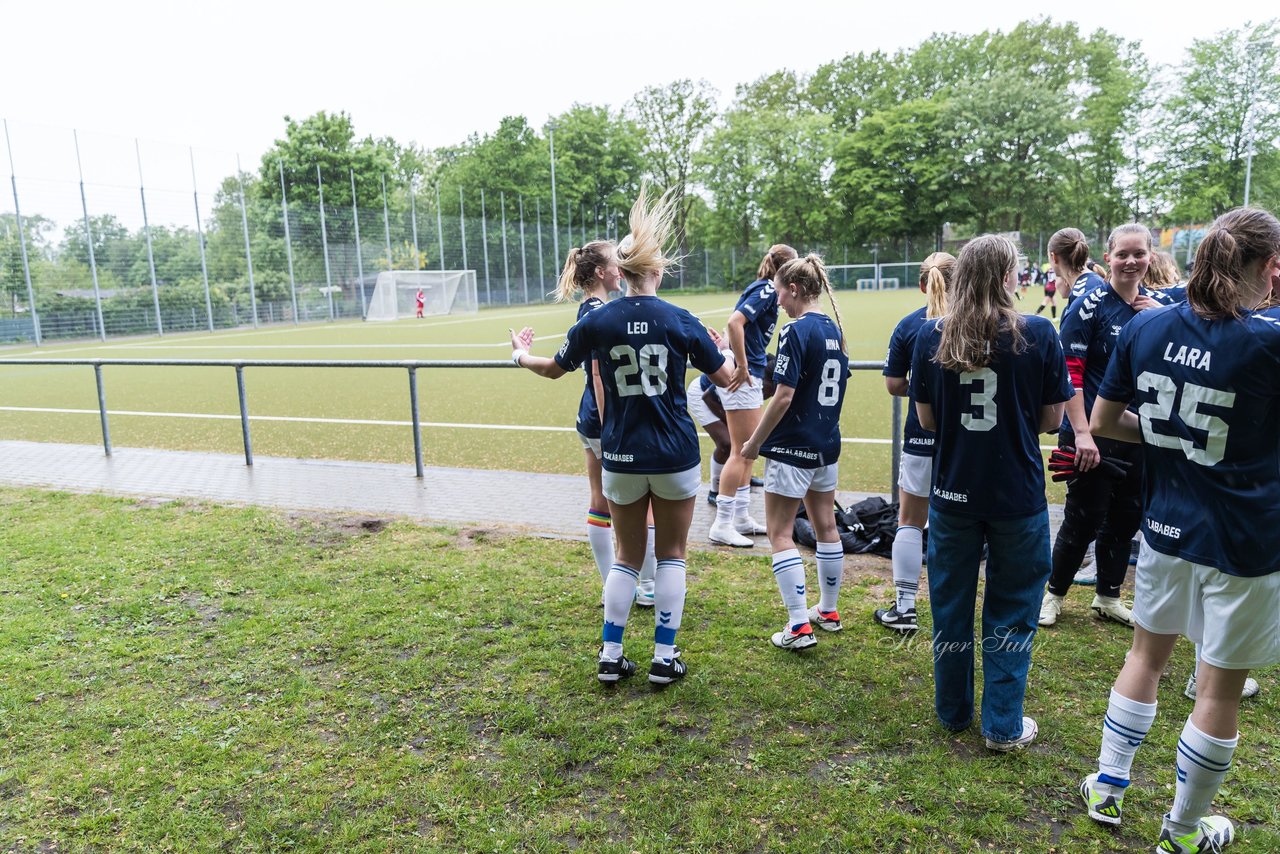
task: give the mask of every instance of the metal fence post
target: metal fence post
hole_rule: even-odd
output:
[[[322,249],[326,279],[326,291],[328,299],[329,317],[330,322],[334,320],[334,309],[332,291],[332,280],[327,241],[327,233],[323,194],[323,183],[320,166],[317,162],[316,170],[319,194],[319,202],[322,245]]]
[[[394,267],[393,263],[392,250],[389,228],[389,212],[387,200],[385,173],[381,177],[382,196],[384,212],[384,232],[387,255],[387,272],[392,271]]]
[[[437,183],[435,187],[437,216],[437,232],[439,245],[440,261],[440,269],[442,272],[446,269],[445,265],[444,244],[442,220],[442,213],[439,184]]]
[[[502,242],[504,266],[504,288],[507,295],[507,302],[510,303],[510,276],[507,233],[507,225],[505,213],[505,191],[500,191]]]
[[[416,216],[416,200],[415,193],[411,179],[409,185],[409,195],[411,206],[411,222],[414,257],[414,271],[420,270],[422,266],[419,248],[417,223]]]
[[[352,201],[354,232],[357,265],[358,285],[361,298],[362,319],[367,319],[367,300],[364,285],[362,261],[362,254],[358,218],[358,207],[356,199],[356,186],[353,169],[349,168],[352,193]]]
[[[903,398],[895,395],[892,399],[892,429],[891,452],[891,500],[896,500],[898,495],[899,483],[898,477],[902,450],[902,405]]]
[[[156,313],[156,325],[158,335],[163,336],[164,332],[158,295],[158,287],[147,208],[142,167],[140,156],[140,144],[135,137],[135,150],[137,158],[140,186],[140,194],[150,278],[153,292],[153,302]]]
[[[520,224],[521,266],[523,286],[523,303],[527,305],[529,301],[528,288],[528,280],[525,227],[523,201],[523,195],[519,195]]]
[[[253,457],[248,415],[246,394],[243,373],[244,369],[242,365],[235,366],[244,450],[247,467],[253,465]]]
[[[252,262],[249,231],[247,219],[247,210],[240,159],[238,154],[236,159],[237,167],[237,177],[246,255],[247,274],[251,301],[252,321],[253,328],[257,328],[259,324],[256,299],[256,294]]]
[[[421,439],[420,414],[416,368],[408,368],[411,405],[411,416],[412,420],[416,473],[416,477],[420,479],[424,478],[424,470],[423,453]]]
[[[487,233],[487,213],[485,192],[483,186],[480,190],[480,196],[482,211],[482,240],[486,305],[492,305],[491,294],[489,260]]]
[[[16,175],[13,163],[12,151],[6,118],[4,125],[6,140],[11,172],[11,180],[15,209],[15,215],[20,245],[22,262],[26,287],[28,295],[28,308],[32,318],[33,333],[36,346],[41,346],[41,333],[38,313],[35,300],[23,225],[16,183]]]
[[[85,192],[83,172],[80,157],[77,131],[73,129],[78,171],[80,179],[79,183],[88,255],[91,271],[96,308],[96,314],[100,337],[101,341],[106,341],[105,321],[103,315],[98,275],[95,254],[93,246],[93,237],[87,209],[87,201]]]
[[[538,272],[539,286],[540,290],[545,290],[545,270],[543,248],[543,241],[542,226],[540,206],[540,198],[535,198],[536,205],[538,248]]]
[[[112,448],[105,397],[105,391],[101,364],[95,363],[94,367],[99,406],[100,421],[104,448],[106,456],[112,456]]]
[[[459,185],[459,210],[460,232],[460,239],[462,258],[462,262],[461,269],[466,270],[468,266],[467,258],[466,237],[463,189],[463,188]]]
[[[291,240],[286,187],[283,170],[282,159],[278,159],[278,166],[280,178],[282,195],[282,210],[285,244],[289,278],[292,310],[294,324],[298,325],[298,310],[295,278],[291,245]]]
[[[189,148],[189,152],[192,170],[193,186],[193,197],[200,253],[202,276],[205,294],[208,331],[213,332],[214,325],[204,237],[198,202],[198,185],[194,163],[193,148]]]

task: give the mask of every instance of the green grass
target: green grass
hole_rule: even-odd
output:
[[[976,732],[948,735],[934,723],[928,643],[900,644],[871,624],[868,613],[888,595],[887,563],[849,563],[842,603],[847,628],[804,655],[780,653],[766,642],[782,615],[765,557],[691,554],[689,599],[680,641],[692,670],[686,682],[655,693],[641,679],[607,690],[595,683],[593,657],[599,639],[598,582],[586,545],[371,520],[0,489],[0,844],[15,851],[780,851],[1149,851],[1172,793],[1173,747],[1190,705],[1180,694],[1192,654],[1183,644],[1161,687],[1161,714],[1136,764],[1123,827],[1114,833],[1083,818],[1073,789],[1094,762],[1109,684],[1126,651],[1127,632],[1089,619],[1083,595],[1073,596],[1060,626],[1038,635],[1026,709],[1040,721],[1041,739],[1020,755],[990,755]],[[1260,673],[1265,691],[1243,706],[1241,747],[1217,806],[1241,824],[1240,852],[1280,850],[1278,689],[1273,673]],[[652,616],[634,614],[628,652],[643,657]]]
[[[431,359],[505,359],[509,354],[507,327],[531,324],[541,337],[534,352],[552,355],[574,317],[573,305],[495,308],[476,315],[383,324],[345,323],[133,339],[5,349],[2,357],[90,358]],[[573,427],[581,390],[580,374],[552,383],[516,370],[437,370],[419,373],[424,422]],[[245,372],[250,413],[254,415],[409,421],[407,376],[403,370],[249,368]],[[89,410],[84,414],[0,411],[0,438],[95,444],[100,441],[95,384],[90,366],[0,367],[0,405],[15,407]],[[581,471],[580,447],[572,434],[431,427],[425,430],[427,464],[571,473]],[[108,407],[114,411],[238,414],[235,379],[231,368],[167,368],[111,367],[104,369]],[[410,463],[413,454],[411,430],[402,426],[254,422],[254,451],[266,455]],[[205,420],[116,415],[110,421],[116,445],[236,452],[242,447],[238,420]],[[883,360],[890,331],[900,318],[921,303],[917,291],[839,294],[852,358]],[[852,379],[842,422],[845,437],[890,438],[890,401],[878,372],[857,372]],[[886,492],[890,482],[888,445],[847,445],[841,487]],[[735,296],[722,293],[675,298],[711,325],[724,326]]]

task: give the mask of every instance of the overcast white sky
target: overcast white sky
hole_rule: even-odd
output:
[[[190,190],[191,174],[185,147],[195,146],[202,193],[233,170],[236,152],[248,169],[283,131],[283,116],[304,117],[320,109],[349,112],[359,134],[387,135],[430,148],[460,142],[469,132],[491,132],[504,115],[524,114],[535,126],[577,102],[619,107],[638,89],[684,77],[705,78],[720,90],[723,107],[737,85],[784,67],[804,72],[851,52],[908,48],[934,32],[1009,29],[1020,20],[1044,16],[1077,22],[1086,33],[1101,27],[1142,43],[1152,62],[1177,64],[1193,38],[1277,16],[1274,0],[1235,0],[1212,9],[1179,10],[1177,3],[1058,2],[835,2],[831,0],[701,3],[691,0],[649,0],[622,4],[583,0],[414,2],[391,0],[290,2],[227,0],[204,2],[0,0],[6,82],[0,90],[0,116],[8,119],[24,211],[39,210],[42,188],[62,198],[61,182],[76,177],[70,127],[78,128],[87,181],[137,189],[133,139],[140,136],[148,187]],[[0,210],[12,210],[10,192],[0,193]]]

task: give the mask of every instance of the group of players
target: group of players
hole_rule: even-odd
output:
[[[1280,319],[1268,302],[1280,287],[1280,222],[1260,209],[1237,209],[1219,218],[1201,244],[1183,301],[1143,285],[1152,265],[1151,232],[1135,223],[1115,229],[1108,243],[1109,281],[1088,270],[1088,243],[1076,228],[1059,231],[1048,246],[1056,280],[1073,284],[1062,328],[1014,309],[1020,255],[1008,239],[990,235],[970,240],[956,258],[937,252],[922,264],[921,285],[930,303],[903,320],[893,334],[885,371],[888,391],[911,399],[901,473],[901,522],[894,545],[895,603],[875,615],[888,628],[913,630],[926,521],[936,712],[944,727],[959,732],[975,722],[975,610],[980,565],[984,555],[982,735],[991,750],[1015,750],[1034,741],[1038,724],[1022,712],[1033,639],[1039,625],[1053,625],[1087,546],[1096,540],[1099,586],[1091,607],[1099,616],[1135,627],[1133,646],[1114,686],[1103,726],[1098,768],[1079,787],[1091,819],[1118,825],[1131,764],[1155,716],[1157,683],[1180,634],[1197,643],[1200,663],[1194,709],[1180,734],[1175,801],[1164,819],[1157,850],[1172,853],[1218,850],[1235,836],[1230,820],[1208,813],[1237,745],[1237,711],[1250,669],[1280,662]],[[532,328],[512,334],[513,362],[550,379],[583,366],[588,376],[579,421],[593,482],[588,527],[616,533],[616,554],[594,533],[591,544],[602,571],[604,619],[596,678],[611,684],[638,672],[621,645],[650,541],[653,554],[655,625],[649,681],[663,686],[689,671],[675,642],[684,609],[686,540],[701,476],[697,436],[686,407],[685,365],[693,364],[719,392],[730,451],[720,459],[714,541],[735,545],[764,530],[788,621],[771,642],[786,650],[814,646],[813,626],[836,632],[843,554],[833,513],[840,440],[838,424],[849,372],[843,330],[821,259],[774,245],[735,308],[724,340],[689,313],[658,298],[674,213],[672,198],[650,199],[644,191],[630,213],[630,232],[616,247],[603,240],[569,252],[560,295],[586,295],[579,317],[554,359],[531,356]],[[1068,487],[1064,522],[1051,551],[1040,434],[1057,430],[1060,438],[1049,467]],[[819,602],[808,606],[803,561],[792,540],[792,523],[802,500],[817,535]],[[767,345],[779,308],[793,319],[780,331],[772,403],[762,409]],[[746,513],[752,461],[765,456],[765,526]],[[1119,601],[1133,534],[1143,528],[1133,611]],[[1240,519],[1253,519],[1247,538],[1234,534]],[[626,296],[604,302],[621,277]],[[820,311],[825,290],[833,317]]]

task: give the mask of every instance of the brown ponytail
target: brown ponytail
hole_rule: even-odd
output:
[[[1053,234],[1048,243],[1048,250],[1056,256],[1065,267],[1077,277],[1084,271],[1089,258],[1089,246],[1084,234],[1077,228],[1070,227],[1061,229]]]
[[[1188,301],[1199,316],[1206,319],[1223,319],[1240,315],[1242,301],[1248,298],[1247,266],[1280,254],[1280,222],[1268,212],[1255,208],[1237,208],[1216,219],[1208,233],[1197,249],[1187,292]]]
[[[796,250],[789,245],[777,244],[771,247],[764,257],[758,269],[757,278],[763,280],[773,280],[777,272],[786,262],[797,258],[798,254]]]
[[[798,295],[806,301],[817,300],[824,291],[829,296],[833,312],[833,318],[841,334],[841,349],[847,356],[847,346],[843,330],[842,319],[821,257],[813,252],[802,258],[794,258],[782,264],[775,274],[775,285],[779,288],[796,285]]]
[[[614,255],[614,247],[611,241],[599,240],[591,242],[580,248],[576,247],[570,249],[566,257],[564,267],[554,292],[556,302],[565,302],[573,299],[586,289],[600,267],[607,265]]]

